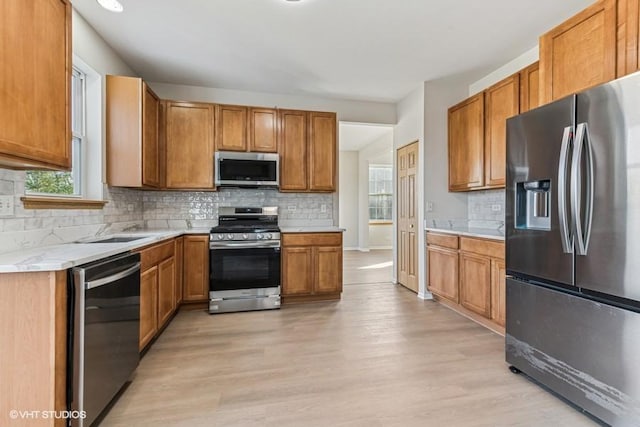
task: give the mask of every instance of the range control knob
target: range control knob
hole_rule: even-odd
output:
[[[218,234],[217,236],[217,240],[222,240],[224,239],[224,235],[222,234]]]
[[[272,235],[271,233],[267,233],[265,237],[267,239],[272,239]]]
[[[257,240],[262,240],[264,236],[261,234],[257,234],[256,236]]]
[[[227,234],[227,236],[226,236],[228,240],[233,240],[233,236],[234,238],[233,234]]]
[[[242,237],[244,240],[248,239],[248,234],[243,234]]]

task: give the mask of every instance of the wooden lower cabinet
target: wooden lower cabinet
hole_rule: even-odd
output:
[[[163,326],[176,309],[176,300],[175,296],[176,292],[176,268],[175,257],[172,257],[158,264],[158,324]]]
[[[183,295],[182,300],[186,303],[199,303],[208,301],[209,279],[209,235],[188,235],[184,237],[183,260]]]
[[[504,243],[499,241],[433,232],[427,232],[427,246],[428,290],[436,296],[442,303],[495,330],[503,332],[506,318],[505,305],[505,281],[506,274],[504,258]]]
[[[491,266],[491,260],[489,257],[465,253],[460,253],[459,258],[459,264],[460,268],[459,277],[460,305],[485,317],[490,317],[491,313],[491,286],[490,282]]]
[[[155,266],[141,273],[140,284],[140,323],[139,348],[142,349],[148,344],[155,335],[158,329],[158,320],[157,316],[158,310],[158,267]]]
[[[305,233],[301,234],[282,234],[282,295],[285,303],[300,300],[308,300],[339,299],[342,291],[342,266],[343,262],[342,233]]]
[[[184,237],[180,237],[176,239],[175,253],[176,263],[176,289],[175,296],[176,306],[179,306],[183,299],[183,277],[184,267],[183,269],[184,261],[183,253],[184,243]]]
[[[429,269],[428,274],[428,290],[437,295],[457,303],[459,302],[458,285],[458,272],[459,268],[458,251],[439,247],[429,246],[427,249],[427,253]]]
[[[177,308],[176,301],[176,259],[175,254],[176,240],[172,239],[140,250],[141,260],[140,303],[140,325],[139,346],[140,350],[144,349],[163,328],[167,323]]]
[[[504,260],[491,260],[491,318],[498,324],[505,327],[506,319],[506,266]]]

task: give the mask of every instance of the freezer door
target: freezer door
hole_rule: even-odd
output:
[[[576,286],[614,296],[640,301],[640,74],[635,74],[577,95],[577,124],[584,128],[582,150],[576,160],[583,172],[576,178],[580,197],[578,201],[576,227],[584,237],[584,256],[577,250],[576,261]],[[593,159],[593,202],[591,211],[589,201],[590,184],[588,159],[590,151]],[[589,216],[592,212],[592,224],[589,228]]]
[[[507,120],[507,174],[506,197],[506,256],[507,272],[516,275],[521,274],[566,285],[573,285],[573,247],[568,199],[569,156],[572,146],[575,111],[575,97],[571,96]],[[559,204],[559,198],[565,202]]]

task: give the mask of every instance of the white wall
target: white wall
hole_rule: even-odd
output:
[[[309,110],[322,111],[337,111],[338,120],[343,121],[382,124],[394,124],[396,120],[395,104],[390,103],[355,101],[350,100],[254,92],[214,88],[158,83],[154,82],[149,84],[160,97],[166,99],[221,103]]]
[[[490,86],[519,71],[522,69],[539,60],[539,48],[536,44],[536,46],[484,77],[470,85],[468,93],[469,96],[475,95]]]
[[[339,151],[339,226],[346,230],[343,235],[343,245],[345,249],[356,249],[359,245],[359,211],[358,206],[359,198],[358,194],[359,190],[359,166],[358,151]]]

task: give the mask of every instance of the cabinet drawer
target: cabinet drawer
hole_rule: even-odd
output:
[[[342,233],[290,233],[281,235],[282,241],[282,246],[342,246]]]
[[[427,244],[432,245],[444,247],[452,249],[458,249],[458,236],[454,235],[443,234],[439,234],[430,232],[427,232]]]
[[[174,255],[174,241],[173,239],[166,242],[145,248],[139,251],[141,256],[141,271],[145,271],[149,268]]]
[[[505,255],[505,249],[504,244],[505,243],[479,239],[463,237],[460,238],[460,250],[463,252],[469,252],[500,259],[504,259]]]

